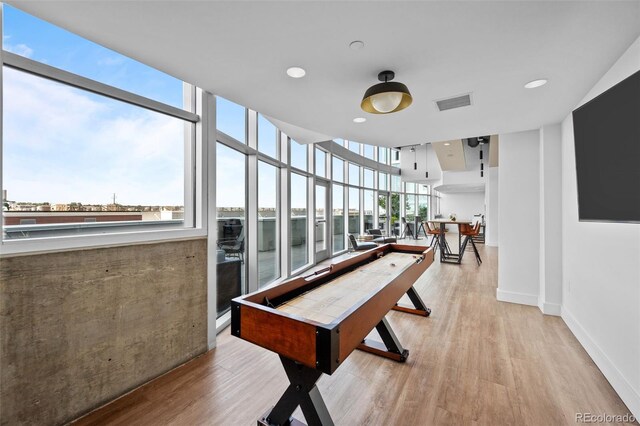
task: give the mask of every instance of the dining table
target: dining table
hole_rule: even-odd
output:
[[[446,230],[446,225],[458,225],[458,229],[461,224],[472,224],[473,220],[462,220],[440,219],[435,219],[427,221],[434,225],[439,225],[439,229],[440,231],[438,241],[440,249],[440,263],[449,263],[460,264],[464,253],[461,251],[462,241],[460,231],[458,230],[458,253],[452,252],[448,243],[447,244],[445,232]]]

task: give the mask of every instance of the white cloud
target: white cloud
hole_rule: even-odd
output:
[[[4,188],[8,190],[9,199],[19,201],[62,203],[74,201],[107,204],[115,191],[119,203],[150,205],[182,205],[184,188],[184,121],[158,114],[7,68],[4,77],[5,102],[4,151]]]
[[[121,56],[107,56],[98,60],[98,65],[103,66],[117,66],[122,64],[125,62],[125,58]]]
[[[3,45],[4,50],[11,52],[24,57],[31,58],[33,57],[34,50],[27,45],[22,43],[15,44],[11,44],[6,41],[10,38],[10,36],[6,36],[2,38],[4,42]]]

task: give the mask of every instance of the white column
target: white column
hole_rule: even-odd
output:
[[[246,246],[246,253],[247,257],[245,261],[248,266],[247,281],[247,288],[249,293],[258,290],[258,195],[257,191],[258,183],[258,159],[257,155],[248,155],[247,162],[247,208],[246,206],[247,217],[245,229]],[[257,113],[251,110],[247,110],[247,145],[251,148],[257,149]]]
[[[276,252],[280,251],[280,269],[282,278],[290,276],[291,254],[291,247],[290,224],[291,223],[290,180],[289,167],[282,167],[278,169],[279,175],[279,212],[277,222],[278,224],[277,229],[280,237],[276,242]],[[279,150],[281,154],[281,159],[290,163],[289,159],[288,138],[284,133],[279,131],[278,136]]]
[[[559,124],[542,127],[540,131],[539,153],[540,157],[540,188],[539,197],[540,231],[539,300],[539,307],[543,313],[551,315],[560,315],[562,298],[562,166],[561,129]]]
[[[498,251],[499,255],[497,300],[503,301],[538,306],[539,286],[539,242],[540,224],[539,195],[540,191],[539,164],[539,130],[500,135],[500,143],[499,216],[499,227],[500,231]]]
[[[195,226],[207,227],[207,335],[208,349],[216,347],[217,291],[217,255],[216,184],[216,104],[215,97],[211,94],[198,89],[195,92],[195,111],[201,118],[195,126],[195,155],[196,169],[195,178],[196,182],[195,201]]]
[[[492,246],[497,247],[499,238],[499,167],[490,167],[486,169],[487,177],[485,191],[486,208],[485,225],[486,223],[485,234],[485,244],[488,246]]]

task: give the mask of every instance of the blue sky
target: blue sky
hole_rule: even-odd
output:
[[[3,8],[3,48],[44,63],[126,90],[181,108],[182,104],[182,82],[177,79],[101,46],[5,4]]]
[[[184,197],[184,173],[183,122],[179,120],[11,69],[4,69],[4,138],[3,185],[9,200],[29,202],[108,204],[116,192],[117,203],[135,205],[182,205]],[[182,81],[9,6],[3,5],[3,49],[40,62],[180,108],[182,104]],[[218,197],[224,206],[239,206],[244,204],[244,184],[242,163],[222,150],[218,157]],[[245,108],[218,97],[217,128],[241,142],[245,142]],[[276,128],[260,114],[258,121],[259,150],[275,157],[276,141]],[[260,185],[264,207],[275,207],[276,185],[266,176]],[[292,194],[293,205],[305,205],[304,194],[294,190]],[[294,150],[293,155],[305,155],[303,150]]]
[[[118,203],[138,205],[182,205],[184,201],[184,122],[179,120],[11,69],[6,68],[3,76],[4,92],[3,186],[8,192],[8,199],[16,201],[62,203],[107,204],[115,192]],[[8,6],[4,4],[3,41],[4,49],[86,77],[179,107],[182,101],[182,82],[176,79]]]

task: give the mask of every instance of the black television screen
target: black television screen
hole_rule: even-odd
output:
[[[573,120],[577,175],[579,221],[634,222],[640,223],[640,70],[600,95],[573,111]]]

